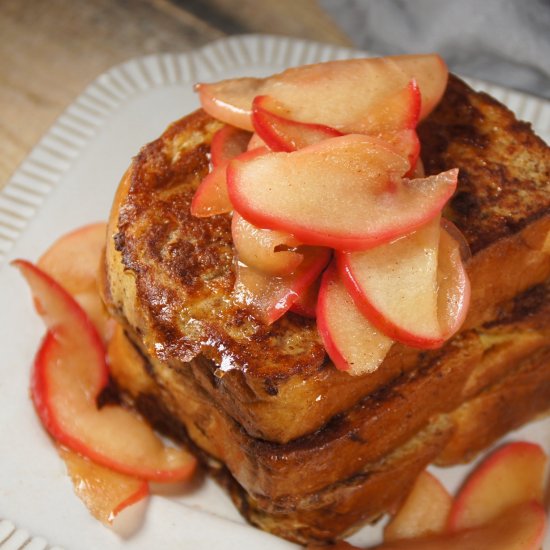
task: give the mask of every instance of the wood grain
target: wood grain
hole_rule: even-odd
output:
[[[71,0],[0,0],[0,168],[0,188],[4,185],[9,177],[42,135],[71,101],[92,81],[109,67],[133,57],[152,53],[185,51],[230,34],[255,33],[283,34],[350,46],[350,42],[313,0]]]

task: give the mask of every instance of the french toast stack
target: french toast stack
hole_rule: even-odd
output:
[[[230,215],[194,218],[188,209],[195,190],[209,168],[209,143],[221,124],[200,110],[170,126],[159,139],[143,148],[121,182],[112,211],[104,268],[104,301],[120,325],[109,349],[112,377],[126,399],[158,426],[190,443],[230,494],[245,517],[259,527],[296,542],[325,541],[338,538],[394,508],[412,485],[418,473],[430,463],[451,464],[468,460],[504,434],[550,408],[550,148],[503,106],[452,76],[441,104],[419,128],[424,166],[428,175],[456,167],[460,168],[458,190],[444,213],[464,233],[473,254],[467,265],[472,288],[471,308],[461,331],[440,349],[426,351],[395,344],[379,370],[355,377],[334,368],[323,347],[314,321],[289,312],[270,326],[263,324],[247,306],[232,300],[234,251],[231,240]]]

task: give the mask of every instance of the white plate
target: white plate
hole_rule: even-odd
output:
[[[246,525],[223,492],[209,479],[195,488],[168,496],[154,496],[149,500],[141,529],[130,536],[120,537],[93,520],[73,492],[63,464],[37,420],[28,395],[30,364],[44,329],[33,310],[26,286],[8,261],[16,256],[35,260],[58,235],[85,223],[106,219],[119,178],[140,146],[157,137],[170,122],[198,107],[198,101],[191,84],[242,75],[263,76],[292,65],[362,55],[350,50],[287,38],[264,36],[246,36],[224,39],[188,54],[152,56],[129,61],[100,76],[64,113],[25,160],[0,195],[0,285],[2,329],[0,333],[0,347],[4,354],[0,363],[0,398],[1,408],[0,447],[0,529],[0,549],[33,548],[60,546],[69,549],[164,548],[222,549],[243,548],[283,549],[295,546]],[[475,87],[484,89],[509,105],[521,118],[532,121],[539,134],[550,142],[550,103],[496,86],[474,82]],[[508,437],[538,441],[550,451],[550,421],[539,421]],[[453,490],[464,477],[466,467],[442,470],[437,474]],[[363,544],[378,542],[380,528],[365,528],[352,539]]]

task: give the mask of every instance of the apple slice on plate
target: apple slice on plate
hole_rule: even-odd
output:
[[[256,226],[290,233],[304,244],[332,247],[336,249],[353,250],[369,248],[388,241],[419,228],[437,216],[456,187],[458,170],[453,170],[428,178],[417,180],[401,180],[410,167],[408,160],[397,154],[377,138],[360,135],[347,135],[329,139],[292,153],[268,153],[251,159],[248,152],[230,162],[228,169],[228,189],[231,202],[240,215]]]
[[[200,83],[197,88],[202,106],[212,116],[229,124],[248,130],[253,130],[251,117],[253,100],[257,96],[268,95],[292,109],[290,119],[329,126],[345,133],[368,133],[368,129],[376,119],[376,113],[384,111],[386,105],[396,124],[393,129],[409,127],[405,121],[427,116],[440,99],[446,87],[448,72],[444,62],[438,55],[403,56],[335,61],[293,68],[267,78],[246,78],[232,79],[210,84]],[[406,98],[411,80],[416,80],[420,93],[416,95],[418,104],[411,109]],[[401,109],[402,104],[409,108]]]
[[[469,283],[460,256],[459,245],[440,226],[438,218],[418,230],[392,242],[365,251],[355,252],[342,252],[337,255],[341,277],[362,313],[380,330],[393,339],[414,347],[423,348],[435,348],[441,346],[450,335],[457,331],[464,319],[469,301]]]
[[[233,208],[227,194],[226,169],[229,161],[246,151],[251,137],[250,133],[234,127],[227,125],[216,132],[213,137],[210,152],[213,169],[200,183],[193,197],[190,210],[192,215],[199,217],[207,217],[231,212]]]
[[[317,307],[317,326],[323,343],[328,354],[337,368],[348,372],[353,375],[358,375],[375,371],[382,362],[394,342],[373,326],[356,307],[354,302],[344,285],[340,280],[335,264],[332,264],[323,275],[319,292]]]
[[[265,142],[257,133],[253,133],[251,138],[247,147],[247,151],[249,151],[260,148],[265,148],[266,150],[270,150],[266,143]]]
[[[96,330],[84,312],[70,294],[50,277],[34,265],[24,260],[17,260],[13,263],[21,271],[31,288],[37,308],[48,328],[49,332],[35,359],[33,372],[31,394],[38,414],[44,426],[58,443],[91,459],[97,463],[122,473],[148,480],[163,481],[187,479],[195,469],[196,461],[186,450],[167,447],[139,415],[121,407],[107,405],[98,410],[95,398],[108,382],[108,371],[105,359],[105,348]]]
[[[508,510],[490,522],[475,528],[428,537],[401,540],[385,543],[377,547],[376,550],[539,550],[543,542],[547,524],[545,509],[538,502],[528,502],[516,506]]]
[[[62,236],[53,243],[37,262],[37,266],[62,285],[76,300],[90,318],[105,341],[110,336],[112,329],[108,314],[99,296],[98,287],[98,278],[101,256],[104,250],[106,234],[106,223],[101,222],[81,227]]]
[[[235,212],[232,221],[232,233],[233,243],[237,252],[238,259],[249,267],[259,270],[267,274],[278,276],[288,275],[294,272],[303,260],[303,255],[292,249],[302,244],[291,235],[277,231],[258,228],[248,222]]]
[[[84,457],[72,451],[59,447],[59,454],[65,463],[76,494],[89,510],[91,514],[105,525],[111,526],[116,516],[123,510],[147,497],[149,493],[149,488],[146,481],[119,473],[99,465]]]
[[[418,477],[411,491],[396,514],[386,526],[384,530],[384,540],[388,542],[396,540],[420,537],[444,532],[446,527],[449,514],[452,504],[452,497],[438,479],[427,471],[423,471]]]
[[[494,452],[479,465],[467,480],[455,500],[449,519],[449,528],[454,531],[475,527],[485,523],[500,515],[505,510],[517,504],[533,500],[542,503],[547,462],[548,458],[539,445],[527,442],[514,442],[505,445]]]
[[[236,262],[236,279],[234,289],[234,299],[238,302],[251,307],[264,322],[271,324],[281,317],[318,277],[327,264],[330,258],[330,252],[327,248],[313,247],[304,247],[299,250],[304,259],[292,274],[284,276],[275,276],[266,274],[245,265],[240,262]]]

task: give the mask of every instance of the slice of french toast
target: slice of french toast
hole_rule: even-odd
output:
[[[119,187],[112,212],[106,258],[105,300],[112,312],[142,341],[146,353],[177,370],[192,369],[196,380],[250,436],[282,444],[315,431],[369,395],[416,368],[421,352],[395,344],[382,366],[374,373],[355,378],[335,369],[327,357],[313,321],[289,313],[271,326],[264,325],[249,309],[232,301],[234,251],[230,234],[230,217],[225,215],[199,219],[190,215],[189,204],[197,185],[208,170],[209,142],[220,125],[200,110],[169,127],[163,136],[140,151]],[[460,172],[458,191],[450,206],[450,215],[469,240],[474,254],[468,265],[473,291],[472,305],[465,329],[496,317],[501,303],[550,276],[550,230],[549,149],[524,124],[516,121],[511,112],[484,94],[478,94],[453,77],[440,106],[422,126],[423,156],[429,172],[458,165]],[[477,207],[467,209],[465,195]]]

